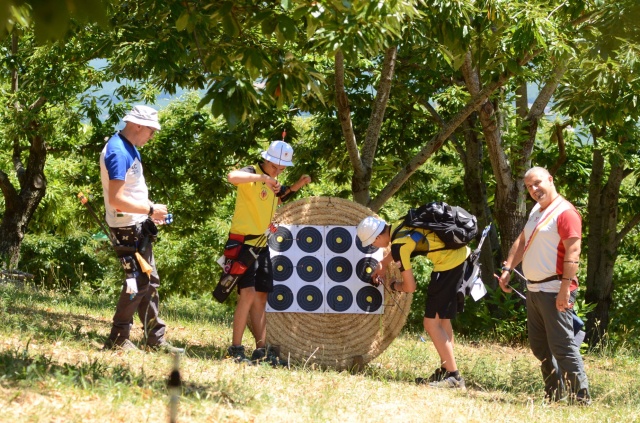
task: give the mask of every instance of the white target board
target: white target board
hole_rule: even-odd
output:
[[[383,256],[383,251],[373,246],[363,247],[356,235],[356,227],[349,226],[281,225],[269,239],[269,243],[274,280],[274,291],[268,295],[267,312],[327,313],[384,314],[384,286],[374,287],[368,282],[374,269]]]

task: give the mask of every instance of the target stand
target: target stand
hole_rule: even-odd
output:
[[[383,251],[376,248],[363,249],[354,242],[357,238],[355,226],[281,225],[269,242],[274,278],[274,290],[268,297],[267,312],[332,313],[349,313],[358,314],[371,313],[382,314],[384,310],[384,291],[382,286],[373,287],[369,282],[378,262],[382,259]]]
[[[363,247],[356,235],[355,227],[365,216],[376,215],[369,209],[351,201],[330,197],[312,197],[290,203],[278,210],[275,217],[278,228],[268,241],[271,254],[275,289],[269,294],[267,306],[267,343],[280,349],[280,357],[293,361],[338,370],[360,368],[383,352],[400,332],[406,321],[412,298],[412,294],[391,292],[388,287],[389,282],[400,278],[399,270],[392,265],[385,279],[387,287],[381,286],[375,287],[368,283],[372,273],[386,252],[373,246]]]

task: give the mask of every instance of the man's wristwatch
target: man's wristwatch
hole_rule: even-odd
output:
[[[504,272],[505,271],[511,273],[512,271],[512,269],[508,267],[504,266],[500,269]]]
[[[149,207],[149,209],[148,216],[152,216],[154,212],[154,206],[151,204]]]

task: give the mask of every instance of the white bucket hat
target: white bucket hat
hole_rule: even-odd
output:
[[[131,110],[123,119],[124,122],[130,122],[141,125],[153,128],[157,130],[161,129],[158,118],[158,112],[154,109],[148,106],[140,105],[136,105]]]
[[[363,247],[367,247],[373,243],[378,235],[384,230],[386,223],[384,220],[372,216],[368,216],[361,221],[357,227],[357,235],[361,242]]]
[[[293,153],[293,148],[287,143],[283,141],[278,140],[271,143],[267,151],[263,151],[261,154],[263,158],[277,165],[289,166],[293,165],[292,159]]]

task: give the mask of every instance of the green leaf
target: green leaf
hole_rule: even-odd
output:
[[[296,33],[297,31],[295,23],[292,19],[286,16],[282,15],[278,17],[277,30],[282,36],[285,40],[290,41],[294,41],[296,37]]]
[[[180,16],[176,22],[176,29],[179,31],[183,31],[187,27],[189,20],[190,15],[189,15],[188,11],[184,11],[181,16]]]

